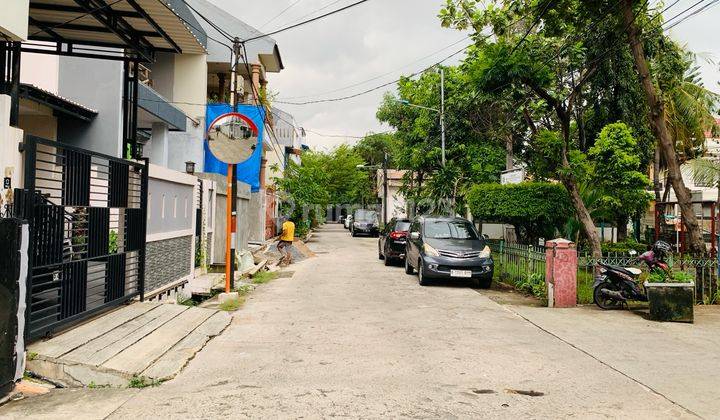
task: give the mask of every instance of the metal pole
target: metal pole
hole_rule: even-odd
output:
[[[446,163],[445,138],[445,103],[444,70],[441,66],[440,70],[441,80],[441,110],[440,114],[441,122],[441,138],[442,160],[442,165],[444,168]]]
[[[387,170],[388,158],[387,152],[384,153],[383,168],[383,225],[387,225],[387,218],[388,196],[388,174]]]
[[[237,165],[231,163],[228,167],[228,227],[227,232],[229,239],[229,258],[226,258],[226,279],[225,290],[228,294],[234,287],[234,279],[236,258],[237,234]],[[239,99],[238,91],[237,70],[240,62],[241,46],[239,38],[236,37],[233,42],[234,62],[231,71],[231,99],[234,113],[238,111]]]

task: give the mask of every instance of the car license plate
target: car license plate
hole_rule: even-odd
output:
[[[451,277],[469,278],[472,277],[472,271],[470,270],[451,270]]]

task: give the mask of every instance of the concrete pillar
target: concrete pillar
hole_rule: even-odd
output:
[[[166,167],[168,166],[169,146],[169,130],[167,125],[163,123],[152,123],[152,133],[150,143],[150,154],[149,152],[150,161],[155,164],[161,166]]]
[[[577,298],[577,276],[578,260],[577,251],[574,243],[565,239],[560,238],[552,240],[546,242],[546,282],[548,293],[548,307],[565,308],[576,306]]]
[[[251,80],[253,87],[253,97],[256,105],[260,103],[260,98],[256,95],[260,93],[261,85],[261,64],[252,64],[252,80]]]
[[[265,190],[266,186],[266,181],[267,159],[263,158],[261,160],[261,164],[259,176],[260,188],[261,190]]]

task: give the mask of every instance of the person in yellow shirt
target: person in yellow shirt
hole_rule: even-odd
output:
[[[278,240],[279,242],[277,246],[278,250],[282,255],[280,262],[280,266],[286,266],[292,263],[292,256],[290,250],[294,240],[295,224],[285,216],[285,220],[282,226],[282,232]]]

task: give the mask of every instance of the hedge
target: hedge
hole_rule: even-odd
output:
[[[573,214],[572,207],[567,190],[561,184],[537,182],[523,182],[525,183],[504,185],[498,184],[479,184],[471,188],[466,197],[472,214],[480,221],[513,224],[516,228],[526,230],[519,233],[529,239],[536,236],[553,235],[555,230],[559,230]]]

